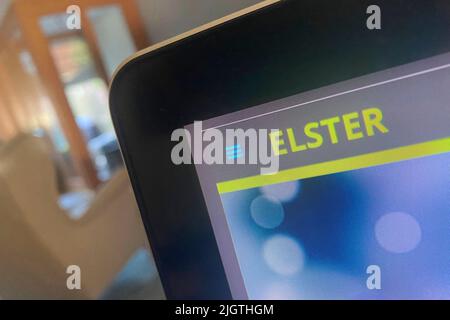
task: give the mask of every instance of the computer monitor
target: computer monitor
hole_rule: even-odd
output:
[[[450,8],[445,1],[381,1],[382,29],[369,29],[366,24],[368,1],[349,1],[345,7],[335,1],[270,1],[144,51],[123,65],[114,78],[110,99],[113,120],[166,293],[169,298],[304,299],[390,299],[449,298],[447,249],[450,245],[448,206],[450,179]]]

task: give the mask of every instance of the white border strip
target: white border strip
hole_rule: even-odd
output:
[[[212,129],[220,128],[242,122],[273,114],[302,106],[313,103],[329,99],[351,93],[379,86],[398,81],[426,74],[448,68],[450,67],[450,63],[444,65],[424,70],[406,75],[383,81],[364,86],[357,88],[334,94],[320,98],[301,103],[287,107],[272,111],[253,116],[230,122],[220,125],[202,130],[202,132]]]

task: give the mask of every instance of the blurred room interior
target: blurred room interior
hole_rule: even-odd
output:
[[[108,85],[117,66],[136,51],[258,2],[253,0],[0,0],[0,275],[0,298],[62,298],[163,299],[164,295],[151,256],[137,208],[128,181],[108,111]],[[84,275],[83,289],[79,292],[66,292],[66,265],[79,264]],[[67,8],[73,4],[80,7],[81,29],[67,28]]]

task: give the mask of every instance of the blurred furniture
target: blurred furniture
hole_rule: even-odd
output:
[[[88,146],[91,153],[96,161],[97,168],[100,179],[104,181],[109,179],[112,172],[114,172],[123,167],[122,155],[121,154],[118,142],[114,133],[103,133],[98,136],[90,140],[89,141]]]
[[[0,27],[0,138],[8,139],[20,132],[31,132],[37,128],[43,128],[50,134],[56,149],[62,154],[69,154],[67,165],[72,167],[77,179],[81,177],[86,186],[94,188],[102,181],[99,173],[103,168],[99,168],[77,123],[76,118],[80,116],[87,116],[97,123],[103,132],[114,132],[110,121],[107,98],[108,84],[116,67],[128,56],[149,45],[144,26],[139,10],[134,0],[12,0]],[[75,177],[69,176],[67,181]]]
[[[0,148],[0,298],[37,298],[41,299],[68,298],[98,298],[137,249],[146,246],[146,238],[126,173],[121,170],[105,185],[96,194],[85,214],[78,219],[72,219],[58,204],[58,196],[55,171],[45,143],[40,138],[23,134]],[[70,265],[78,265],[81,269],[81,290],[68,290],[66,286],[66,268]]]

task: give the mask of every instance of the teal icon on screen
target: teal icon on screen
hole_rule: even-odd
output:
[[[237,159],[242,157],[243,155],[243,153],[240,144],[236,144],[234,145],[228,146],[225,148],[227,159]]]

